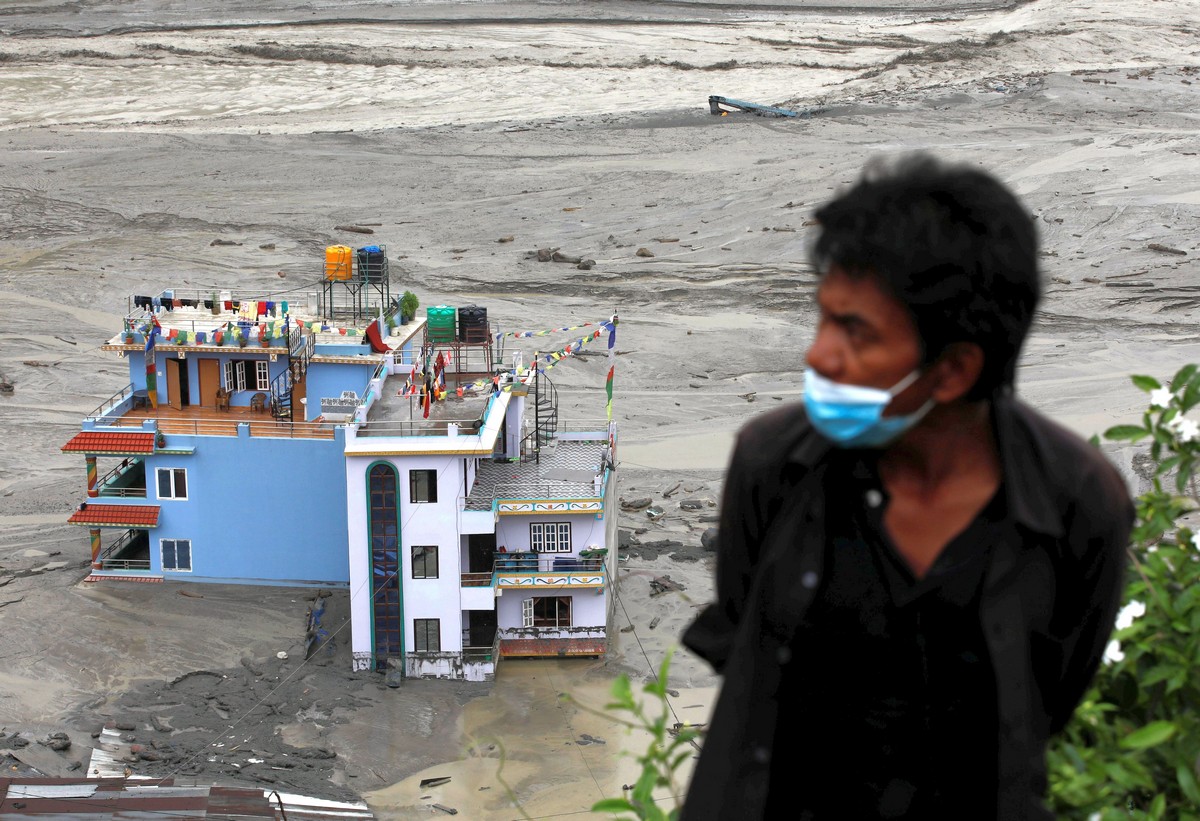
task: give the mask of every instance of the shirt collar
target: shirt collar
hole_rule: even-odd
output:
[[[1033,412],[1009,392],[1002,392],[992,399],[992,419],[998,447],[1009,515],[1019,524],[1032,531],[1059,538],[1064,532],[1061,516],[1053,501],[1053,488],[1041,460],[1045,450],[1036,433],[1024,418]],[[807,468],[815,466],[834,449],[832,444],[808,424],[806,415],[803,422],[805,429],[789,453],[789,461]]]

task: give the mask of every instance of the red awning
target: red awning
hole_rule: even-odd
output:
[[[106,504],[92,502],[86,504],[68,519],[68,523],[81,525],[140,528],[151,528],[157,526],[160,508],[156,505],[138,505]]]
[[[154,452],[155,434],[151,432],[83,431],[75,436],[60,449],[64,452],[79,452],[87,454],[109,454],[116,455],[149,454]]]

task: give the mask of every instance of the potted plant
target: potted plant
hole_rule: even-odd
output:
[[[247,335],[243,332],[238,332],[237,339],[239,347],[244,348],[247,344]]]
[[[267,332],[260,333],[260,343],[263,348],[267,348],[271,346],[270,338]]]
[[[410,321],[415,318],[417,309],[419,308],[419,300],[413,292],[406,290],[400,300],[401,314],[405,322]]]

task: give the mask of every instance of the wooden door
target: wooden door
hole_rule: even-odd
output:
[[[206,407],[216,407],[216,396],[220,383],[220,366],[217,359],[199,359],[199,404]]]
[[[180,410],[182,409],[182,398],[181,362],[176,359],[166,359],[167,392],[167,403],[169,407]]]

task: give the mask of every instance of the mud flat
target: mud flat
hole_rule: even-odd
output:
[[[812,211],[875,156],[917,149],[990,168],[1017,188],[1042,230],[1046,297],[1019,376],[1024,396],[1085,435],[1140,412],[1143,401],[1126,374],[1165,374],[1200,357],[1196,320],[1200,38],[1185,2],[1041,2],[1018,5],[862,8],[852,14],[619,4],[631,19],[582,26],[578,4],[416,4],[401,13],[463,18],[440,28],[396,19],[299,25],[310,5],[276,2],[252,21],[210,2],[199,22],[237,24],[189,29],[176,2],[133,4],[125,17],[27,3],[26,19],[4,15],[2,98],[13,101],[0,116],[0,374],[13,391],[0,394],[0,661],[0,727],[34,741],[63,730],[73,739],[62,766],[84,759],[93,732],[107,722],[123,722],[157,756],[132,767],[365,795],[380,817],[409,818],[439,802],[473,818],[515,818],[511,795],[533,816],[579,811],[637,777],[620,750],[638,742],[557,694],[598,705],[618,672],[645,681],[711,591],[709,554],[704,547],[733,433],[750,416],[798,397],[815,278],[805,259]],[[634,505],[622,513],[623,561],[612,652],[603,661],[505,662],[494,685],[412,682],[392,691],[374,676],[353,676],[337,627],[346,592],[330,596],[330,650],[303,662],[304,615],[315,591],[179,585],[86,586],[87,534],[62,523],[84,493],[83,463],[58,451],[84,415],[128,382],[125,365],[96,349],[119,326],[128,295],[179,285],[301,291],[315,283],[322,246],[361,239],[334,226],[371,223],[404,287],[427,304],[477,302],[509,330],[548,328],[621,314],[616,396],[622,498],[651,500],[661,519]],[[603,364],[587,355],[554,368],[566,422],[603,415]],[[671,704],[679,721],[704,722],[716,682],[700,661],[677,653]],[[803,121],[708,115],[708,93],[822,110]],[[549,246],[597,261],[590,272],[528,256]],[[666,575],[685,589],[655,595],[651,581]],[[386,40],[374,65],[356,45]],[[422,791],[421,779],[448,775],[451,782]],[[631,18],[657,8],[654,26]]]

